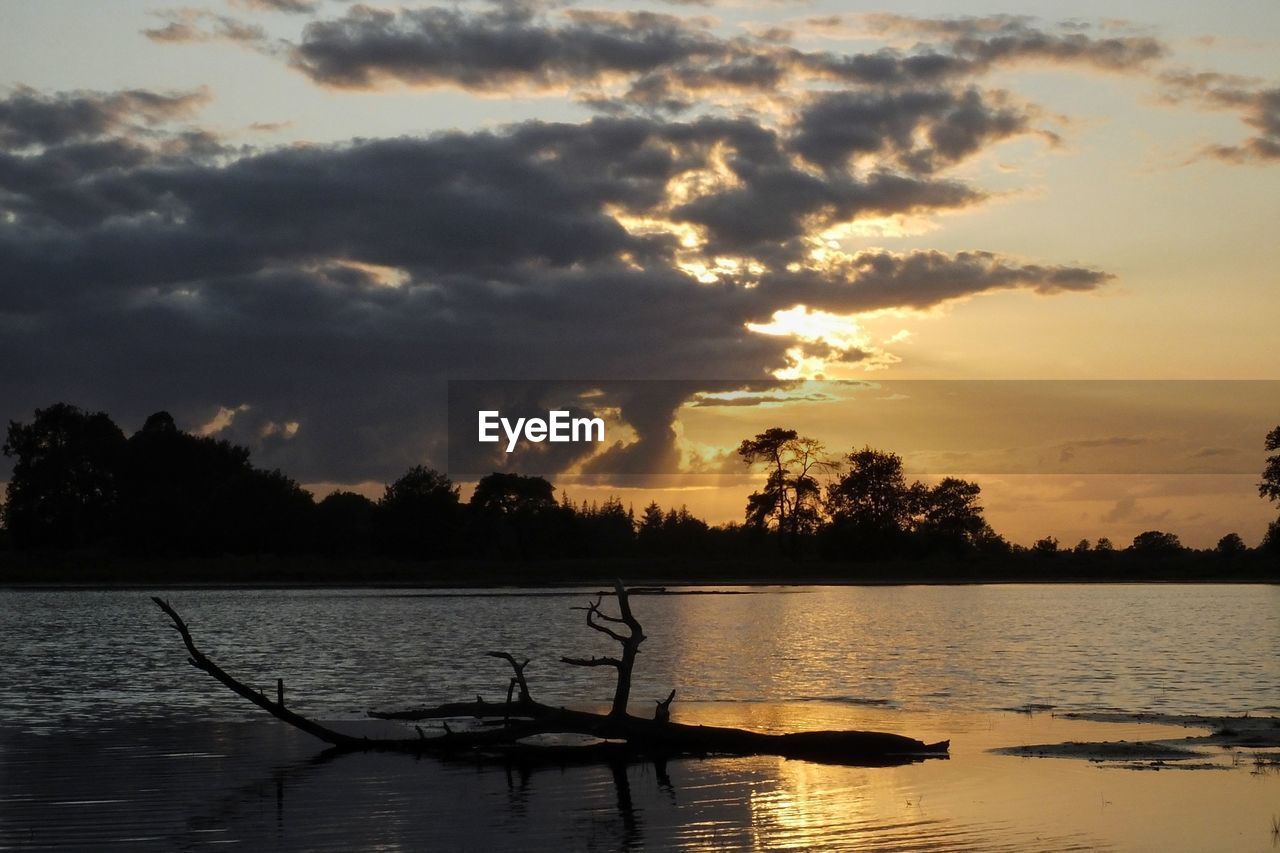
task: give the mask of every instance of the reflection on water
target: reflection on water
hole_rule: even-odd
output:
[[[1280,811],[1280,776],[1232,768],[1228,753],[1211,758],[1222,770],[1130,770],[1069,760],[1025,759],[989,753],[991,747],[1024,743],[1181,737],[1185,730],[1097,723],[992,711],[1037,702],[1075,711],[1109,707],[1234,713],[1280,706],[1280,591],[1270,586],[822,588],[748,595],[637,597],[632,603],[650,635],[639,661],[634,694],[638,707],[677,686],[676,719],[777,731],[820,728],[888,729],[929,741],[952,738],[952,760],[888,768],[833,767],[769,757],[527,770],[461,765],[397,755],[346,755],[330,759],[317,742],[270,720],[186,665],[177,640],[142,592],[0,592],[0,848],[179,849],[232,843],[286,849],[669,849],[1032,850],[1097,849],[1274,850],[1269,820]],[[508,672],[479,653],[501,647],[535,658],[528,672],[535,697],[550,702],[608,700],[608,677],[551,663],[561,655],[605,652],[568,608],[575,596],[445,598],[368,592],[183,590],[171,593],[203,647],[235,673],[265,688],[284,675],[293,707],[353,727],[366,709],[504,692]]]
[[[645,706],[677,687],[676,714],[699,702],[792,702],[803,699],[905,709],[987,710],[1045,703],[1061,710],[1136,709],[1194,713],[1275,712],[1280,705],[1280,586],[1089,585],[933,587],[825,587],[747,595],[637,596],[633,605],[649,636],[637,666],[633,698]],[[528,673],[536,698],[549,702],[608,701],[610,674],[555,664],[561,655],[612,653],[610,640],[587,630],[569,606],[580,602],[580,594],[459,598],[360,591],[182,590],[167,593],[185,616],[202,647],[234,673],[267,688],[285,676],[292,704],[305,713],[336,719],[360,717],[365,710],[482,695],[497,700],[506,689],[506,665],[481,656],[495,647],[533,658]],[[174,634],[143,592],[0,591],[0,661],[22,677],[0,680],[0,719],[34,725],[183,712],[229,720],[253,718],[254,712],[208,679],[193,678]]]
[[[75,846],[137,850],[190,848],[235,843],[306,850],[453,849],[704,849],[743,848],[802,849],[816,846],[885,850],[930,848],[960,850],[1026,849],[1029,836],[1000,824],[966,823],[924,808],[910,781],[885,778],[885,770],[830,767],[771,759],[677,761],[660,770],[651,765],[573,767],[529,772],[455,765],[394,755],[342,755],[329,759],[299,735],[272,723],[187,724],[150,727],[114,727],[53,738],[21,733],[5,738],[6,772],[0,780],[0,845],[36,849]],[[1089,838],[1044,837],[1043,850],[1093,846]],[[899,800],[899,783],[917,803]]]
[[[714,849],[985,850],[1155,849],[1166,850],[1272,850],[1268,822],[1280,791],[1280,778],[1230,769],[1218,771],[1141,771],[1114,769],[1077,761],[1020,759],[988,753],[989,745],[1065,738],[1158,737],[1181,733],[1153,727],[1132,727],[1007,714],[897,716],[881,711],[868,722],[952,731],[962,745],[951,760],[887,768],[841,767],[767,757],[672,761],[661,767],[648,764],[521,768],[479,767],[397,754],[329,754],[305,736],[276,722],[115,724],[45,735],[0,728],[0,848],[166,850],[241,843],[253,849],[340,850]],[[716,723],[741,722],[736,705],[706,707]],[[840,705],[829,710],[842,723]]]

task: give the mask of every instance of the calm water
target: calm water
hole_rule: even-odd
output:
[[[897,768],[845,768],[766,758],[673,762],[664,775],[651,766],[540,771],[528,776],[401,756],[322,756],[317,743],[270,720],[187,665],[179,640],[143,592],[0,591],[0,848],[169,849],[234,844],[294,849],[716,848],[955,849],[1278,849],[1268,819],[1280,811],[1280,776],[1229,754],[1208,758],[1218,769],[1157,772],[993,755],[989,747],[1025,743],[1186,735],[1187,731],[1098,724],[1007,711],[1030,703],[1068,710],[1124,709],[1198,713],[1280,713],[1280,588],[1260,586],[1033,586],[742,589],[748,594],[637,596],[632,603],[648,634],[632,689],[637,713],[675,686],[677,719],[778,730],[838,726],[892,730],[929,740],[951,737],[953,759]],[[163,593],[184,614],[202,648],[232,672],[267,689],[284,676],[291,706],[315,717],[358,725],[366,710],[505,693],[507,669],[481,652],[501,648],[534,658],[528,672],[535,697],[547,702],[607,703],[610,674],[555,664],[560,655],[609,651],[582,623],[581,593],[424,594],[413,591],[177,590]]]

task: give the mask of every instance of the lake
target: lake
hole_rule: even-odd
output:
[[[143,590],[0,590],[0,849],[165,849],[236,845],[251,849],[720,849],[1277,849],[1271,819],[1280,813],[1280,774],[1250,751],[1219,751],[1184,768],[1001,756],[994,747],[1067,741],[1178,738],[1199,732],[1166,725],[1091,722],[1059,716],[1065,712],[1111,710],[1206,714],[1280,715],[1280,587],[1245,585],[971,585],[880,587],[716,587],[632,598],[647,635],[632,686],[633,711],[645,714],[674,686],[674,719],[780,731],[831,727],[880,729],[953,744],[951,759],[889,768],[837,767],[765,757],[671,762],[668,766],[580,767],[517,773],[396,755],[325,756],[320,744],[270,719],[186,664],[180,641]],[[535,659],[527,671],[534,698],[553,704],[607,706],[613,671],[556,664],[561,655],[608,654],[611,644],[584,626],[585,590],[365,590],[181,589],[162,592],[187,620],[200,647],[230,672],[270,692],[283,676],[290,706],[312,717],[360,727],[366,711],[505,694],[509,669],[482,653],[495,648]]]

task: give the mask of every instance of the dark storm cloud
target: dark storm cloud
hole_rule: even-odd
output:
[[[918,251],[900,254],[879,250],[862,252],[818,275],[813,271],[775,273],[765,278],[752,292],[765,306],[785,293],[792,301],[839,313],[865,312],[889,308],[925,309],[952,300],[961,299],[996,290],[1019,288],[1046,295],[1097,290],[1114,276],[1084,267],[1026,264],[988,252],[969,251],[950,254],[934,251]]]
[[[248,273],[274,262],[300,263],[347,254],[364,262],[433,273],[502,271],[523,263],[559,266],[597,261],[627,251],[642,257],[661,249],[660,241],[632,237],[601,209],[609,203],[642,210],[657,203],[674,164],[669,157],[648,155],[650,133],[631,124],[595,124],[583,127],[532,125],[508,134],[449,134],[429,139],[386,140],[345,147],[286,148],[237,160],[225,166],[145,159],[141,167],[78,175],[52,192],[21,193],[0,202],[17,220],[0,233],[4,256],[27,284],[0,294],[10,306],[16,293],[55,298],[64,282],[101,287],[154,287],[206,277]],[[34,169],[64,151],[13,161],[15,176],[25,164]],[[127,148],[110,165],[117,166],[131,153]],[[51,220],[76,227],[48,229]],[[5,188],[21,191],[15,180]]]
[[[764,258],[796,237],[858,218],[958,208],[979,202],[984,196],[978,191],[958,182],[919,179],[888,172],[877,172],[864,179],[819,177],[794,167],[763,168],[749,175],[741,187],[705,195],[674,209],[673,218],[705,227],[710,255],[746,253]]]
[[[946,19],[927,19],[888,14],[872,14],[860,19],[870,31],[884,35],[910,35],[933,39],[925,53],[910,58],[931,58],[945,76],[980,72],[997,65],[1028,61],[1089,67],[1104,71],[1150,75],[1159,83],[1166,101],[1197,103],[1211,109],[1235,111],[1257,133],[1236,144],[1217,144],[1206,147],[1203,154],[1231,163],[1265,163],[1280,159],[1280,88],[1255,79],[1209,71],[1163,70],[1154,63],[1168,56],[1168,48],[1153,36],[1093,36],[1088,25],[1080,24],[1053,32],[1036,27],[1030,19],[1016,16]],[[887,81],[895,66],[885,60],[882,73]],[[827,26],[843,25],[842,19],[834,19]],[[848,62],[867,61],[861,57],[851,57]]]
[[[724,57],[730,49],[724,42],[678,18],[645,12],[623,13],[575,12],[559,27],[535,19],[533,10],[519,6],[505,6],[481,12],[469,12],[454,8],[434,7],[393,12],[358,6],[339,19],[309,23],[295,51],[294,64],[319,84],[348,88],[371,88],[386,78],[416,85],[450,84],[481,91],[499,90],[517,83],[541,87],[595,81],[610,74],[639,74],[677,61]]]
[[[983,194],[958,182],[884,172],[819,178],[793,163],[783,137],[750,121],[707,118],[684,124],[634,118],[594,120],[581,125],[530,123],[505,132],[449,133],[426,139],[381,140],[340,147],[295,147],[244,157],[221,167],[172,160],[81,176],[48,192],[20,194],[0,204],[17,218],[0,236],[4,255],[26,284],[0,295],[0,305],[28,307],[42,296],[57,299],[63,281],[100,287],[164,287],[178,281],[252,272],[268,263],[308,263],[334,256],[426,274],[508,275],[518,265],[568,266],[626,259],[644,266],[668,264],[675,245],[671,234],[635,235],[623,228],[610,211],[691,223],[704,229],[711,256],[728,252],[765,258],[812,231],[864,216],[922,212],[974,204]],[[724,152],[735,182],[667,210],[667,183],[682,173],[707,167],[714,151]],[[49,230],[50,221],[78,227]]]
[[[111,411],[131,430],[153,409],[167,407],[189,428],[205,423],[222,407],[235,410],[229,434],[256,443],[259,460],[310,482],[390,478],[418,461],[442,462],[445,378],[658,378],[691,380],[689,394],[706,388],[705,377],[759,381],[786,364],[791,338],[751,333],[745,325],[797,304],[833,311],[929,306],[993,289],[1020,287],[1045,293],[1096,288],[1107,276],[1085,269],[1027,265],[983,253],[861,254],[827,268],[804,267],[804,247],[816,228],[865,216],[942,209],[980,201],[981,191],[928,175],[832,170],[823,180],[797,163],[791,135],[746,118],[599,118],[580,124],[526,123],[505,129],[257,151],[227,151],[193,131],[160,131],[147,125],[187,109],[172,97],[129,93],[96,98],[114,119],[6,123],[39,144],[0,156],[0,362],[11,366],[0,379],[5,418],[28,418],[31,409],[60,398]],[[610,469],[640,471],[666,466],[676,450],[670,420],[681,394],[656,399],[636,394],[615,400],[639,441],[611,451]],[[729,248],[761,270],[701,282],[680,265],[689,258],[708,260]],[[692,172],[721,178],[676,202],[670,187]],[[682,247],[672,229],[681,222],[697,226],[703,243]],[[61,105],[74,99],[25,93],[24,102]]]
[[[919,18],[892,14],[872,14],[861,18],[871,31],[882,34],[916,35],[936,39],[946,45],[955,56],[980,68],[1011,62],[1034,61],[1083,66],[1111,72],[1125,72],[1143,69],[1152,62],[1166,55],[1167,49],[1158,39],[1145,36],[1093,36],[1074,27],[1065,27],[1053,32],[1036,26],[1030,18],[1016,16],[997,16],[942,19]]]
[[[97,301],[17,322],[0,344],[5,363],[31,365],[31,370],[6,374],[3,384],[9,404],[42,405],[51,389],[94,405],[104,403],[137,426],[148,407],[169,406],[190,425],[206,420],[216,406],[248,402],[261,419],[300,423],[297,438],[273,446],[265,460],[306,479],[358,480],[390,477],[424,457],[444,464],[437,444],[443,431],[443,378],[464,376],[541,378],[584,374],[611,377],[730,375],[759,376],[763,366],[781,366],[781,342],[749,334],[723,306],[720,294],[670,270],[640,273],[611,266],[575,271],[547,272],[494,286],[482,280],[457,278],[420,286],[389,288],[340,270],[267,272],[111,302]],[[629,409],[646,448],[665,447],[668,427]]]
[[[789,78],[825,79],[860,85],[932,85],[981,74],[1000,64],[1034,59],[1118,71],[1136,70],[1164,53],[1162,45],[1151,37],[1100,38],[1076,31],[1048,32],[1018,19],[1003,19],[998,27],[967,21],[937,22],[891,16],[871,16],[872,28],[886,33],[921,27],[939,43],[919,45],[909,53],[889,49],[857,54],[802,51],[784,44],[781,30],[759,38],[721,37],[700,20],[643,12],[566,12],[562,20],[550,20],[533,6],[511,4],[480,12],[441,7],[388,11],[356,6],[341,18],[310,22],[293,52],[293,64],[320,85],[368,90],[388,81],[425,86],[451,85],[478,91],[501,91],[516,87],[583,87],[619,79],[630,81],[626,100],[650,106],[681,107],[696,93],[746,91],[767,93]]]
[[[636,431],[637,440],[626,444],[617,442],[586,463],[582,472],[589,477],[596,474],[631,476],[660,473],[678,473],[680,466],[680,453],[676,443],[675,421],[678,410],[685,400],[701,390],[699,383],[638,383],[623,387],[610,401],[618,406],[621,417]]]
[[[0,146],[7,149],[22,149],[34,146],[50,146],[96,138],[141,126],[152,126],[189,116],[209,98],[205,92],[165,93],[137,89],[110,93],[79,91],[46,95],[24,86],[19,86],[0,100]]]
[[[793,148],[811,162],[824,167],[843,165],[851,155],[888,155],[902,167],[917,173],[930,172],[958,161],[998,141],[1028,131],[1030,119],[1027,110],[989,101],[990,97],[973,88],[960,92],[934,89],[890,92],[842,91],[818,94],[797,114]]]

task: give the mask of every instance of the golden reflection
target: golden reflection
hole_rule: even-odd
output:
[[[725,845],[758,849],[914,850],[1071,849],[1165,849],[1170,850],[1269,849],[1268,816],[1277,777],[1256,774],[1233,764],[1230,753],[1211,754],[1179,769],[1174,762],[1135,769],[1121,762],[1096,763],[1077,759],[1019,758],[990,751],[1000,746],[1052,742],[1182,739],[1189,731],[1175,726],[1081,721],[1044,713],[918,712],[827,702],[806,703],[713,703],[685,706],[682,720],[769,730],[848,728],[903,732],[926,740],[953,737],[952,759],[891,767],[850,767],[771,758],[719,759],[671,766],[674,788],[701,804],[682,827],[677,848],[696,851],[724,849]],[[1239,833],[1223,832],[1223,823],[1203,820],[1207,813],[1237,816]]]

